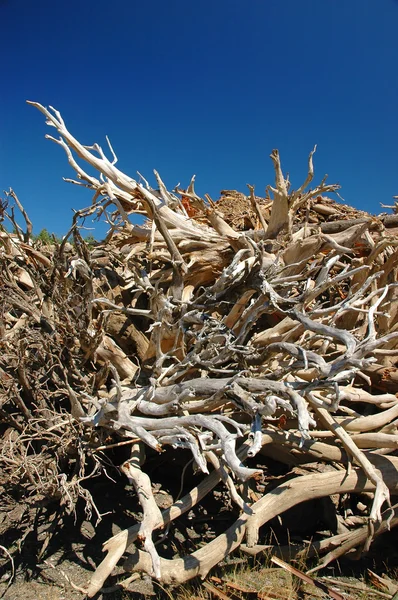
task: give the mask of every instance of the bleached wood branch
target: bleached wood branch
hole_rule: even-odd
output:
[[[139,531],[147,551],[135,551],[129,566],[153,574],[162,582],[178,582],[207,571],[241,543],[247,529],[248,543],[256,543],[259,527],[274,515],[307,499],[362,489],[376,491],[371,519],[379,519],[382,505],[396,484],[396,463],[375,454],[394,452],[397,446],[395,421],[397,417],[395,358],[398,341],[398,255],[395,239],[384,230],[385,220],[367,219],[330,228],[331,223],[318,223],[325,217],[335,219],[341,210],[319,194],[339,189],[323,180],[314,190],[308,189],[314,179],[313,150],[309,155],[307,177],[295,192],[282,170],[278,151],[271,154],[276,176],[272,203],[259,203],[250,187],[250,200],[262,225],[261,231],[236,231],[228,215],[206,194],[202,200],[194,190],[194,177],[186,191],[178,187],[171,193],[156,171],[157,190],[139,175],[139,181],[118,170],[116,154],[109,143],[110,159],[98,145],[84,146],[70,134],[59,112],[35,104],[61,138],[49,137],[63,148],[81,183],[94,191],[93,206],[76,215],[73,228],[78,256],[66,259],[66,241],[60,249],[52,281],[63,283],[65,305],[74,299],[69,311],[58,309],[64,320],[51,318],[51,339],[64,340],[66,329],[71,332],[68,352],[73,354],[74,367],[64,378],[72,414],[85,426],[134,442],[132,459],[123,468],[136,487],[143,508],[144,520],[106,543],[108,554],[90,584],[90,594],[95,594]],[[231,498],[244,513],[220,537],[188,557],[171,563],[159,557],[153,544],[152,533],[196,503],[221,477]],[[159,453],[166,447],[189,449],[204,479],[193,492],[162,515],[155,509],[150,481],[141,468],[139,453],[146,444]],[[317,461],[337,464],[345,470],[309,478],[295,477],[249,507],[238,491],[234,477],[260,489],[261,468],[248,468],[238,446],[245,439],[245,456],[270,456],[289,465]],[[5,340],[16,339],[19,330],[31,321],[36,329],[46,326],[45,301],[33,275],[31,282],[9,262],[3,271],[8,283]],[[78,235],[77,221],[95,212],[105,211],[112,230],[108,240],[90,253]],[[19,240],[14,249],[28,274],[32,263],[40,269],[53,267],[53,261],[30,250]],[[132,211],[148,218],[144,226],[132,225],[129,221]],[[33,392],[27,377],[16,371],[26,395]],[[98,177],[91,177],[79,162],[84,161],[98,171]],[[76,392],[73,386],[77,378],[86,392]],[[218,471],[207,476],[207,459]],[[362,401],[369,407],[369,415],[361,414]],[[352,458],[358,466],[345,475]],[[108,215],[110,203],[117,211]],[[76,363],[84,373],[80,380]]]
[[[131,458],[122,465],[121,469],[126,475],[135,488],[141,505],[143,510],[143,517],[137,537],[144,542],[144,549],[151,556],[152,564],[152,573],[157,579],[161,579],[160,558],[158,554],[152,538],[153,531],[162,523],[162,516],[153,496],[151,485],[151,481],[148,475],[141,470],[141,465],[143,461],[143,449],[141,444],[134,444],[131,449]]]
[[[332,416],[323,408],[313,406],[315,412],[327,426],[340,440],[345,448],[353,457],[362,468],[369,480],[374,484],[376,489],[372,509],[370,515],[371,520],[377,522],[381,522],[381,509],[385,501],[390,507],[390,496],[388,488],[381,474],[358,447],[342,426],[338,424]]]
[[[289,486],[283,485],[276,488],[253,505],[253,516],[242,516],[222,534],[199,550],[188,556],[172,560],[161,559],[162,581],[169,584],[180,584],[196,576],[205,577],[211,568],[239,546],[246,534],[248,547],[252,547],[257,543],[259,527],[296,504],[310,498],[322,497],[335,493],[352,492],[358,490],[364,491],[374,491],[374,485],[357,470],[349,474],[344,472],[332,473],[325,473],[300,477],[290,482]],[[138,571],[151,572],[151,563],[149,555],[136,549],[127,560],[124,567],[128,571],[134,572]],[[393,491],[397,489],[397,472],[398,462],[396,458],[389,457],[382,462],[376,459],[379,468],[383,473],[383,477]]]
[[[275,175],[275,188],[269,187],[274,195],[270,219],[266,233],[266,237],[270,239],[276,237],[279,233],[286,232],[290,238],[292,232],[294,216],[299,207],[305,204],[312,198],[325,193],[337,191],[340,187],[338,184],[328,185],[325,182],[326,178],[313,190],[305,191],[309,184],[312,182],[314,174],[313,161],[313,155],[316,150],[316,145],[309,155],[308,162],[308,171],[307,176],[303,184],[295,191],[290,192],[290,186],[288,181],[283,174],[278,150],[273,150],[270,156],[274,165]]]

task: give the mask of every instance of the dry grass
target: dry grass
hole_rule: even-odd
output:
[[[260,600],[307,600],[328,597],[320,590],[314,586],[305,583],[280,568],[252,568],[248,566],[240,569],[233,573],[223,576],[221,585],[209,578],[210,584],[219,590],[228,598],[235,600],[246,600],[251,597]],[[368,600],[380,598],[392,598],[392,595],[381,593],[364,582],[353,578],[341,578],[341,585],[327,584],[333,589],[349,600]],[[176,600],[210,600],[218,596],[207,589],[203,583],[199,588],[191,584],[183,586],[178,590],[174,590],[172,595],[167,596]],[[230,583],[242,588],[241,591],[229,586]],[[125,595],[124,600],[132,596]],[[253,595],[247,592],[253,590]]]
[[[204,582],[193,581],[173,589],[155,583],[154,588],[156,600],[287,600],[313,600],[330,597],[313,585],[307,584],[283,569],[272,565],[268,557],[266,560],[247,559],[242,561],[234,567],[226,567],[215,575],[210,575]],[[379,590],[362,578],[346,577],[326,578],[318,577],[329,587],[348,600],[394,599],[393,594]],[[122,591],[120,595],[110,596],[104,596],[104,600],[131,600],[136,594],[131,591]],[[305,572],[306,568],[305,563],[295,566]],[[388,575],[396,580],[395,574],[390,571]]]

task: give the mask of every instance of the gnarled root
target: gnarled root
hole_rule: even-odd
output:
[[[208,571],[239,546],[246,535],[248,547],[256,545],[258,540],[258,531],[260,527],[273,518],[299,503],[312,499],[338,493],[345,493],[374,491],[376,486],[358,469],[349,474],[344,472],[313,474],[300,477],[282,484],[267,494],[252,506],[253,516],[242,516],[222,534],[202,548],[191,555],[173,560],[161,559],[162,583],[179,584],[199,575],[205,577]],[[398,490],[398,458],[374,456],[371,460],[382,474],[386,485],[392,490]],[[152,564],[149,555],[136,549],[125,563],[124,568],[128,571],[142,571],[151,574]]]

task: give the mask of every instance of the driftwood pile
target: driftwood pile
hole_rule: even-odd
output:
[[[339,188],[323,181],[312,190],[314,148],[309,157],[307,178],[296,191],[283,173],[277,150],[271,154],[277,180],[261,199],[250,185],[248,195],[224,191],[219,202],[196,195],[193,179],[187,189],[168,190],[155,170],[156,190],[141,176],[136,180],[120,171],[110,143],[111,161],[99,146],[83,146],[70,133],[58,111],[30,103],[42,112],[59,137],[46,136],[62,147],[79,180],[72,183],[94,190],[92,206],[75,213],[72,227],[61,243],[48,246],[32,243],[30,220],[13,192],[3,201],[2,216],[12,220],[17,233],[0,232],[1,285],[0,394],[2,484],[5,501],[13,511],[21,494],[33,503],[58,501],[65,510],[73,511],[79,497],[85,500],[88,515],[96,511],[95,499],[84,484],[104,467],[100,451],[121,443],[130,445],[132,456],[119,467],[134,486],[142,508],[142,520],[105,542],[106,554],[87,587],[90,598],[99,590],[124,554],[126,571],[147,573],[163,583],[181,583],[197,575],[203,576],[238,546],[253,554],[261,550],[258,531],[267,521],[304,501],[331,495],[361,494],[361,511],[349,524],[339,512],[338,532],[307,547],[307,554],[325,555],[318,568],[357,547],[367,547],[375,536],[398,523],[398,514],[390,499],[397,490],[398,348],[398,219],[396,215],[373,217],[327,198]],[[239,514],[225,531],[187,556],[166,559],[159,556],[156,543],[166,525],[199,504],[222,481]],[[154,498],[152,482],[145,470],[145,448],[161,453],[167,447],[188,449],[202,478],[195,488],[161,512]],[[255,462],[260,455],[291,465],[315,463],[319,472],[299,470],[275,488],[267,486],[267,475]],[[111,229],[105,241],[88,248],[79,230],[86,217],[96,214],[106,219]],[[26,219],[26,230],[20,229],[11,205],[14,200]],[[145,216],[143,225],[134,224],[133,215]]]

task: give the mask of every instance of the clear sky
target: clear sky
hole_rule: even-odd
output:
[[[197,191],[217,198],[221,189],[246,190],[247,182],[256,185],[256,193],[262,195],[266,185],[274,180],[269,153],[274,147],[280,150],[283,168],[289,172],[294,187],[305,177],[307,155],[315,143],[319,144],[314,163],[317,182],[328,172],[330,183],[340,182],[346,203],[378,213],[381,202],[389,204],[398,192],[398,2],[394,0],[111,0],[0,0],[1,39],[0,190],[13,187],[31,216],[37,233],[43,227],[62,235],[69,227],[72,207],[80,208],[90,203],[91,194],[61,180],[74,175],[61,148],[43,137],[51,132],[40,113],[24,103],[28,99],[59,108],[71,132],[86,145],[96,141],[105,147],[105,134],[109,136],[119,158],[119,166],[133,176],[138,170],[153,182],[152,169],[157,168],[168,187],[187,184],[193,172],[197,174]]]

